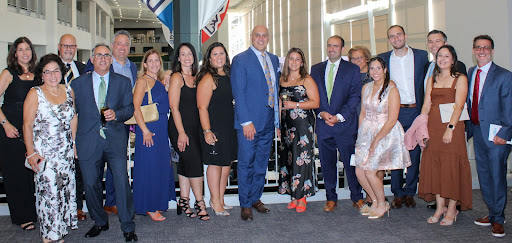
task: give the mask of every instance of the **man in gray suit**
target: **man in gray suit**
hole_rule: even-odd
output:
[[[71,84],[75,94],[75,108],[78,115],[78,127],[76,137],[77,154],[82,171],[86,194],[87,207],[96,224],[85,234],[85,238],[98,236],[101,232],[109,229],[107,213],[103,209],[102,179],[105,160],[112,170],[120,222],[122,231],[126,241],[138,241],[134,230],[136,225],[133,221],[134,211],[133,201],[126,168],[127,140],[127,133],[123,122],[132,117],[134,111],[130,80],[123,76],[109,71],[112,63],[112,57],[109,45],[99,44],[94,47],[91,61],[94,65],[94,72],[82,75]],[[104,106],[108,108],[104,113],[105,124],[102,126],[101,110]]]

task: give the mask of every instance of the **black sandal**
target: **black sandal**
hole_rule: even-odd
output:
[[[23,226],[20,228],[26,231],[30,231],[35,229],[35,224],[33,222],[29,222],[27,223],[25,223],[27,224]]]
[[[207,212],[204,200],[205,199],[198,201],[195,202],[194,207],[195,208],[197,213],[197,217],[201,220],[205,221],[210,220],[210,218],[208,212]],[[207,213],[204,215],[200,215],[199,213],[203,212],[203,211]]]
[[[177,215],[181,215],[183,211],[186,215],[186,217],[190,217],[193,218],[197,216],[192,212],[190,208],[189,201],[190,199],[186,197],[180,197],[177,207]],[[187,212],[188,211],[190,212]]]

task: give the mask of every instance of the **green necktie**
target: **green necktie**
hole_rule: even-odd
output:
[[[335,64],[331,64],[330,70],[328,76],[327,91],[327,95],[329,103],[330,103],[330,100],[333,88],[334,78],[334,70]]]
[[[100,80],[101,80],[99,87],[98,94],[98,109],[101,114],[101,109],[104,105],[106,97],[106,92],[107,92],[106,88],[106,84],[104,79],[105,78],[100,76]],[[106,139],[105,133],[104,132],[102,128],[100,128],[99,132],[101,137],[104,139]]]

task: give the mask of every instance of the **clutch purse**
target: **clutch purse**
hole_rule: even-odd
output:
[[[455,103],[447,103],[445,104],[439,104],[439,106],[441,117],[442,123],[448,123],[450,120],[455,107]],[[459,121],[462,121],[469,120],[469,114],[467,108],[467,103],[465,103],[461,114],[460,117]]]
[[[39,172],[43,172],[45,169],[45,164],[46,164],[45,160],[41,160],[38,162],[38,166]],[[28,162],[28,157],[27,159],[26,157],[24,166],[29,169],[32,170],[32,168],[30,164]]]
[[[146,79],[147,85],[148,101],[148,105],[141,106],[140,109],[142,113],[143,117],[145,123],[148,123],[156,121],[159,119],[159,113],[157,107],[157,103],[153,103],[151,91],[148,84],[147,80]],[[124,124],[129,125],[136,125],[137,123],[134,116],[132,116],[129,120],[125,121]]]

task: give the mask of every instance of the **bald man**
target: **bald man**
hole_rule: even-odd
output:
[[[280,73],[278,57],[266,51],[270,38],[268,30],[265,26],[260,25],[253,28],[251,35],[251,45],[249,49],[234,57],[231,68],[231,78],[233,95],[235,100],[235,127],[237,131],[239,148],[238,153],[238,175],[239,197],[241,209],[241,219],[246,220],[253,220],[252,207],[262,214],[270,211],[260,200],[264,187],[267,168],[275,129],[279,128],[278,87]]]

